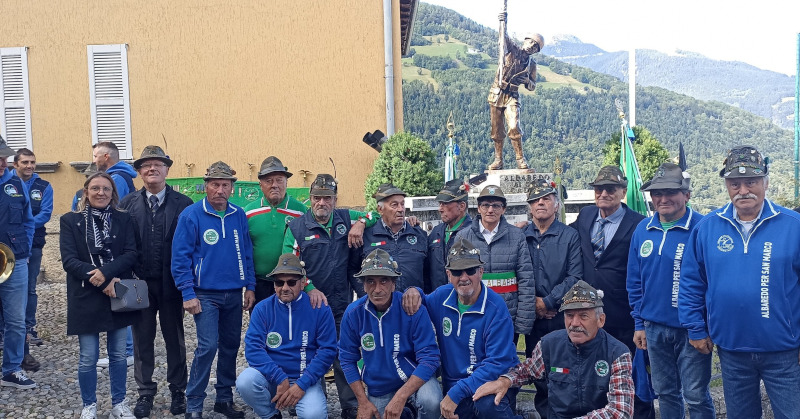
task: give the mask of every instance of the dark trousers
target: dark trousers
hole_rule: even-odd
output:
[[[167,380],[171,392],[186,390],[188,372],[187,367],[183,320],[183,302],[179,294],[176,298],[167,299],[163,298],[161,278],[146,278],[150,304],[148,308],[143,310],[139,320],[132,325],[134,344],[134,376],[140,396],[157,394],[157,384],[152,379],[155,361],[154,344],[156,334],[157,318],[160,323],[161,333],[165,343],[167,358]]]
[[[564,329],[565,325],[563,317],[563,312],[559,312],[553,319],[537,319],[534,324],[533,331],[529,334],[524,336],[525,342],[525,352],[526,358],[530,358],[535,347],[541,339],[547,334],[554,331]],[[544,380],[535,380],[533,383],[536,389],[536,393],[534,397],[535,408],[542,418],[546,419],[549,411],[547,382]]]
[[[636,350],[635,344],[633,341],[634,329],[611,328],[606,325],[603,329],[608,333],[627,346],[633,356]],[[648,402],[641,400],[638,396],[634,396],[634,412],[633,419],[655,419],[655,409],[652,401]]]
[[[337,390],[342,411],[346,409],[358,407],[358,402],[354,393],[347,382],[337,356],[333,364],[334,380]],[[337,334],[337,340],[340,335],[340,326],[344,313],[334,314]]]
[[[262,277],[258,277],[256,281],[255,289],[255,293],[256,303],[257,303],[275,294],[275,291],[273,282],[265,279],[259,279]]]

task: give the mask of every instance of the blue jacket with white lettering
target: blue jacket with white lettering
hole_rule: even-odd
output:
[[[380,318],[367,295],[348,305],[341,324],[341,334],[339,344],[339,359],[348,384],[361,380],[366,384],[370,395],[378,397],[397,391],[407,380],[413,374],[425,382],[431,378],[440,364],[440,354],[427,310],[423,306],[412,316],[407,315],[402,307],[402,293],[395,291],[392,295],[392,303]],[[359,372],[357,362],[363,358],[364,362],[363,378]]]
[[[682,327],[678,318],[678,290],[683,254],[692,229],[696,226],[703,216],[687,207],[686,213],[668,230],[663,230],[658,213],[641,221],[632,236],[628,259],[627,280],[628,299],[632,308],[631,314],[635,323],[635,330],[643,330],[645,320],[677,328]]]
[[[457,295],[452,284],[447,284],[439,287],[430,294],[423,296],[423,302],[428,311],[435,328],[442,358],[442,383],[444,391],[456,405],[463,399],[472,396],[482,384],[494,380],[519,363],[514,342],[514,326],[503,298],[482,283],[481,292],[475,304],[463,314],[459,314]]]
[[[684,254],[684,261],[681,274],[678,304],[680,322],[689,331],[689,339],[700,340],[710,336],[713,342],[725,350],[747,352],[765,352],[791,350],[800,347],[800,242],[800,214],[765,199],[761,215],[752,228],[749,237],[742,234],[734,217],[731,203],[703,218],[692,232]]]
[[[275,294],[258,303],[253,310],[245,337],[245,357],[249,365],[263,374],[271,384],[276,386],[286,379],[296,380],[298,387],[304,391],[321,379],[333,363],[336,355],[336,331],[334,319],[330,307],[325,304],[317,309],[311,307],[307,294],[301,291],[296,299],[289,303],[283,303]]]
[[[244,288],[251,290],[255,290],[255,280],[252,245],[248,230],[247,218],[243,209],[228,202],[224,217],[220,217],[205,197],[204,199],[185,208],[180,214],[172,242],[172,273],[177,289],[182,293],[184,302],[196,297],[195,288],[206,290],[232,290]]]

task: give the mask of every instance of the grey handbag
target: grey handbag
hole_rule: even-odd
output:
[[[111,310],[115,312],[125,312],[141,310],[149,307],[149,297],[147,285],[145,281],[138,279],[122,279],[115,284],[115,288],[116,298],[111,298]]]

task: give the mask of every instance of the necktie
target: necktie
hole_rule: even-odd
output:
[[[602,219],[597,220],[598,228],[592,239],[592,245],[594,252],[595,260],[598,261],[601,255],[604,250],[605,245],[605,241],[604,226],[610,221],[600,218]]]
[[[152,195],[148,198],[150,203],[152,213],[155,214],[155,213],[159,207],[159,201],[157,197],[158,196]]]

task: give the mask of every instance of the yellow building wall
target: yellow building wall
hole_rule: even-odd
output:
[[[34,151],[39,162],[63,162],[57,173],[41,175],[54,185],[56,214],[67,212],[74,192],[83,185],[83,178],[68,162],[91,160],[91,122],[86,45],[93,44],[128,44],[128,58],[133,154],[136,158],[146,144],[165,146],[174,163],[169,177],[201,176],[212,162],[222,160],[232,165],[241,180],[255,180],[259,164],[267,155],[277,155],[296,175],[289,180],[289,187],[304,187],[300,170],[309,170],[308,185],[317,173],[334,173],[329,158],[333,159],[338,170],[340,205],[364,205],[363,186],[377,153],[360,141],[365,132],[386,129],[382,1],[372,0],[313,1],[309,0],[183,0],[161,1],[121,0],[5,0],[0,3],[0,15],[5,19],[0,38],[1,47],[27,46]],[[395,107],[396,130],[402,129],[402,102],[398,0],[394,0]]]

